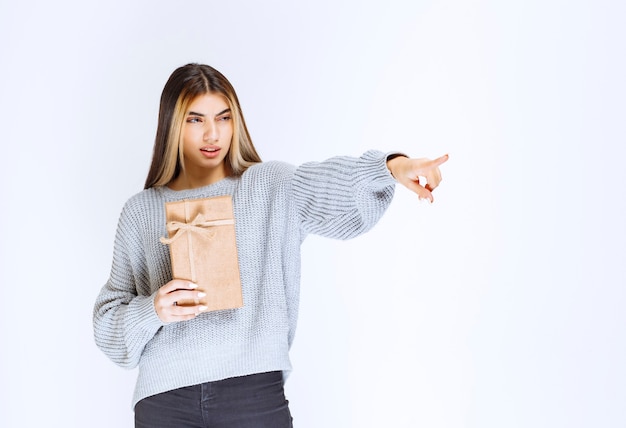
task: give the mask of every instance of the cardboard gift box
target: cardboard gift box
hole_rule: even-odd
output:
[[[169,244],[173,278],[188,280],[197,284],[199,289],[207,294],[200,301],[209,311],[216,310],[239,308],[243,306],[243,301],[236,244],[234,216],[231,196],[186,200],[165,203],[168,238],[161,238],[162,243]],[[177,305],[194,305],[193,301],[181,301],[177,301]]]

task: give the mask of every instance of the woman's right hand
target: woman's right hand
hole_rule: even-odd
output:
[[[154,302],[156,312],[161,321],[168,323],[182,321],[192,319],[201,313],[207,310],[206,306],[200,304],[200,299],[205,296],[205,293],[196,290],[197,285],[187,280],[174,279],[169,282],[159,289],[156,295]],[[187,302],[194,301],[195,305],[187,305],[183,306],[177,305],[177,302],[183,300]]]

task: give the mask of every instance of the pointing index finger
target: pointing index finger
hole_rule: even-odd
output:
[[[431,166],[432,167],[437,167],[442,164],[446,162],[449,158],[449,156],[450,155],[446,154],[442,156],[433,160]]]

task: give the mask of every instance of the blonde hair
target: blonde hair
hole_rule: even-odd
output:
[[[219,94],[224,97],[230,109],[233,123],[233,135],[228,155],[225,160],[232,175],[240,175],[253,164],[262,162],[251,140],[237,96],[234,89],[228,80],[217,70],[207,65],[197,64],[188,64],[175,70],[167,81],[161,96],[158,123],[151,165],[144,188],[166,185],[179,175],[184,169],[184,164],[182,150],[182,128],[187,109],[196,97],[209,93]]]

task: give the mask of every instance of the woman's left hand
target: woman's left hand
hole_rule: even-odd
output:
[[[420,199],[427,199],[432,203],[434,199],[432,193],[434,189],[438,186],[442,179],[439,166],[448,160],[448,154],[433,160],[425,158],[415,159],[399,156],[387,161],[387,166],[391,173],[398,182],[419,195]],[[423,178],[425,182],[421,182],[419,178]]]

